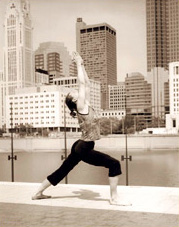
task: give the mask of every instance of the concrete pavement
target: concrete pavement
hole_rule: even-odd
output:
[[[22,183],[0,182],[0,227],[13,226],[23,227],[26,226],[33,226],[40,227],[53,226],[60,227],[65,226],[72,227],[76,226],[87,227],[95,227],[102,226],[106,227],[110,226],[121,227],[119,226],[129,227],[133,226],[138,227],[179,227],[179,221],[178,217],[179,211],[179,188],[159,187],[122,186],[118,186],[118,192],[122,204],[124,200],[132,203],[132,206],[113,206],[109,204],[109,186],[97,185],[88,185],[60,184],[55,187],[51,187],[46,190],[46,194],[52,195],[52,199],[40,200],[31,200],[31,197],[38,187],[40,185],[36,183]]]

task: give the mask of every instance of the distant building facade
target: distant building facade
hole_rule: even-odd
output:
[[[128,114],[136,116],[143,121],[144,121],[144,124],[146,124],[151,121],[151,116],[152,112],[151,107],[151,86],[147,81],[143,75],[139,73],[131,73],[125,78],[125,82],[126,102],[126,114]]]
[[[169,112],[169,84],[168,86],[169,80],[168,71],[163,68],[156,67],[152,69],[150,73],[147,74],[147,80],[151,85],[151,96],[152,100],[151,102],[152,112],[152,116],[155,118],[165,119],[165,114],[168,114]]]
[[[108,85],[117,85],[117,59],[116,54],[117,56],[116,49],[116,30],[112,27],[106,23],[97,24],[91,25],[87,25],[83,22],[82,18],[77,18],[76,29],[76,48],[82,57],[84,61],[85,68],[87,72],[90,79],[93,79],[101,82],[101,109],[108,109],[109,107]]]
[[[96,81],[92,79],[90,79],[90,102],[91,106],[95,109],[96,112],[100,113],[101,109],[101,86],[99,81]],[[61,87],[67,87],[71,89],[78,89],[77,78],[78,77],[68,77],[64,78],[60,78],[54,79],[54,83],[55,85],[59,85]]]
[[[179,133],[179,62],[174,62],[169,64],[169,71],[170,89],[170,114],[167,114],[166,117],[166,127],[169,132],[174,133]]]
[[[47,85],[49,86],[44,86],[27,88],[19,89],[16,94],[7,96],[6,99],[6,106],[7,116],[10,116],[6,120],[6,126],[9,130],[10,126],[10,117],[11,107],[10,103],[12,103],[12,110],[13,128],[17,127],[17,128],[21,125],[29,125],[33,128],[45,128],[49,129],[51,128],[56,129],[63,132],[65,123],[64,120],[64,111],[65,109],[66,122],[66,126],[68,129],[68,131],[77,131],[79,127],[77,119],[70,116],[68,108],[64,108],[64,104],[65,98],[67,94],[70,90],[69,88],[64,88],[54,85]]]
[[[75,76],[76,74],[76,70],[74,64],[75,63],[72,63],[71,57],[67,49],[64,45],[63,43],[57,42],[44,42],[46,43],[41,43],[38,48],[35,52],[35,67],[36,69],[40,69],[48,71],[52,81],[56,78],[63,77]]]
[[[45,85],[49,84],[50,77],[49,76],[48,72],[45,70],[40,69],[36,69],[35,72],[35,85],[41,85],[39,84],[43,85],[47,84]]]
[[[117,85],[110,85],[108,86],[109,96],[109,110],[125,110],[125,82],[118,82]]]

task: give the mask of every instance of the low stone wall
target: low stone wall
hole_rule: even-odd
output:
[[[153,150],[178,150],[179,152],[179,136],[173,136],[149,135],[128,135],[126,139],[126,136],[122,136],[110,137],[102,138],[99,143],[97,141],[96,145],[101,149],[102,148],[109,148],[114,150],[125,149],[126,147],[126,141],[127,139],[127,148],[132,151],[133,150],[144,150],[148,151]]]
[[[179,151],[179,135],[170,135],[172,136],[164,135],[127,135],[127,146],[130,151],[135,150],[144,150],[148,151],[153,150],[175,150]],[[32,152],[39,151],[37,152],[63,151],[64,149],[64,138],[26,138],[20,139],[14,138],[13,143],[14,151],[23,151]],[[126,149],[126,135],[112,135],[110,136],[102,137],[101,140],[96,141],[96,145],[95,148],[103,151],[112,150],[116,151],[119,150]],[[11,141],[9,137],[5,139],[0,139],[0,152],[11,152]],[[69,150],[74,142],[80,138],[76,137],[69,138],[67,134],[67,149]]]

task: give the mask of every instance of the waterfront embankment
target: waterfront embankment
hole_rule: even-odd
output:
[[[116,151],[121,150],[125,150],[127,145],[128,150],[133,151],[138,151],[169,150],[174,150],[179,151],[179,135],[128,135],[126,140],[126,135],[110,135],[108,136],[103,136],[100,140],[96,141],[96,149],[103,150],[111,150]],[[64,151],[65,145],[64,138],[63,136],[60,138],[47,138],[43,137],[39,138],[13,138],[13,147],[15,152],[18,151],[36,152],[34,151],[42,152],[51,151],[55,152]],[[11,138],[2,139],[0,141],[0,152],[9,152],[11,149]],[[67,134],[67,139],[66,144],[68,151],[76,139],[79,139],[79,137],[71,136]]]
[[[49,199],[43,200],[32,200],[31,197],[39,186],[39,184],[29,183],[16,183],[0,182],[0,227],[18,226],[25,227],[30,226],[47,227],[52,226],[65,227],[82,227],[86,226],[90,227],[94,226],[99,227],[120,227],[124,226],[129,227],[177,227],[179,223],[178,214],[179,209],[178,196],[179,189],[177,188],[162,187],[118,186],[118,191],[121,203],[127,200],[133,205],[127,206],[113,206],[109,204],[109,186],[101,185],[60,184],[55,187],[48,188],[47,194],[53,196]]]

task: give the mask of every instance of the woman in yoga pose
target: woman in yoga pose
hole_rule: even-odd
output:
[[[98,151],[94,150],[95,141],[100,139],[100,134],[99,119],[97,118],[94,110],[91,106],[89,101],[90,93],[90,82],[84,67],[82,58],[80,56],[77,52],[73,52],[73,59],[77,65],[78,75],[78,90],[72,91],[67,95],[65,100],[66,104],[71,112],[71,117],[77,117],[82,134],[80,139],[74,143],[71,149],[71,152],[67,158],[57,170],[50,175],[43,181],[35,195],[31,199],[45,199],[51,196],[44,195],[43,191],[51,185],[56,186],[81,160],[89,164],[97,166],[102,166],[109,169],[109,175],[108,173],[110,188],[110,204],[117,204],[118,202],[117,188],[119,175],[121,174],[121,169],[120,162],[112,157],[108,155]]]

